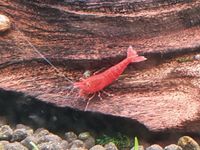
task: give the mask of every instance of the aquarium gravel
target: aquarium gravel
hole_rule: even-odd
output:
[[[126,137],[119,134],[117,137],[110,137],[106,135],[99,137],[94,138],[89,132],[84,132],[77,134],[72,131],[66,131],[66,133],[60,136],[57,135],[43,128],[39,128],[35,130],[28,126],[21,124],[17,124],[16,126],[12,127],[8,125],[4,124],[5,125],[0,125],[0,150],[146,150],[199,150],[199,144],[195,140],[188,136],[184,136],[180,138],[176,144],[172,144],[162,147],[158,144],[154,144],[146,146],[136,144],[134,149],[134,142],[131,144],[131,140]],[[135,143],[138,143],[139,139],[138,141]]]

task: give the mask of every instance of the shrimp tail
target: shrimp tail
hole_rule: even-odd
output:
[[[137,52],[134,50],[133,50],[132,46],[129,46],[128,50],[127,51],[127,58],[131,59],[131,62],[140,62],[145,60],[147,59],[143,56],[138,56]]]

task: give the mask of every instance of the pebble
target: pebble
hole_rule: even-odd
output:
[[[103,147],[107,150],[118,150],[118,149],[114,143],[112,142],[110,142]]]
[[[88,150],[107,150],[102,146],[100,145],[96,145],[91,148]]]
[[[87,150],[89,149],[81,148],[71,148],[68,150]]]
[[[138,150],[144,150],[144,147],[140,145],[138,146]],[[131,150],[135,150],[134,146],[132,149],[131,147]]]
[[[200,60],[200,54],[196,54],[193,58],[195,60]]]
[[[91,137],[90,133],[88,132],[83,132],[78,135],[78,139],[83,140],[85,140],[89,138],[90,137]]]
[[[95,145],[95,139],[93,137],[89,137],[89,138],[83,141],[85,143],[85,147],[88,149],[89,149]]]
[[[13,131],[10,127],[11,126],[5,125],[4,125],[0,127],[0,140],[5,140],[10,141],[12,137]]]
[[[69,148],[67,147],[62,147],[62,145],[61,144],[57,142],[50,141],[48,142],[42,143],[37,145],[39,150],[65,150]]]
[[[16,127],[16,129],[21,129],[32,130],[30,127],[22,124],[17,124]]]
[[[42,128],[37,129],[34,133],[34,136],[39,137],[50,134],[51,133],[47,130]]]
[[[181,148],[182,147],[183,150],[200,150],[200,148],[198,144],[195,140],[188,136],[184,136],[182,137],[178,140],[178,144]]]
[[[69,149],[69,144],[66,140],[62,140],[60,143],[61,147],[68,149]]]
[[[0,150],[5,150],[5,145],[9,144],[9,142],[7,141],[0,141]]]
[[[69,145],[70,145],[70,148],[85,148],[86,147],[84,142],[80,140],[76,140],[72,141]]]
[[[30,142],[32,142],[36,144],[37,144],[38,139],[36,137],[32,136],[27,136],[23,141],[22,139],[21,144],[27,147],[28,149],[32,149],[32,146]]]
[[[86,78],[90,77],[92,74],[90,70],[86,70],[83,74],[83,77]]]
[[[65,135],[65,140],[58,136],[49,132],[48,130],[42,128],[38,129],[33,133],[33,129],[30,128],[30,127],[19,124],[14,131],[7,125],[0,126],[0,150],[33,150],[36,145],[39,150],[118,150],[117,146],[112,142],[111,142],[107,144],[103,147],[102,145],[95,145],[95,138],[91,136],[90,132],[85,132],[81,133],[77,136],[74,132],[66,132]],[[198,144],[195,140],[188,136],[184,136],[179,139],[177,146],[176,144],[172,144],[165,147],[164,149],[160,146],[156,144],[150,146],[145,149],[148,150],[200,150],[200,148]],[[144,150],[144,148],[141,144],[138,148],[138,150]],[[134,150],[134,147],[130,149]]]
[[[10,19],[6,16],[1,14],[0,15],[0,32],[3,32],[9,29],[10,29],[11,25]]]
[[[28,134],[26,129],[18,129],[14,130],[11,141],[13,142],[14,141],[20,141],[24,140],[27,136]]]
[[[17,142],[13,142],[15,143],[8,143],[4,145],[4,149],[7,150],[28,150],[28,148],[24,147],[21,143]]]
[[[3,144],[1,142],[0,144],[0,150],[4,150],[5,149]]]
[[[51,134],[50,135],[46,135],[42,136],[39,138],[37,144],[38,142],[38,144],[52,141],[53,142],[61,142],[62,140],[59,136]]]
[[[167,146],[163,149],[166,150],[183,150],[181,147],[175,144],[172,144]]]
[[[16,127],[16,129],[25,129],[27,134],[29,135],[29,136],[33,134],[33,129],[32,129],[28,126],[26,126],[22,124],[17,124]]]
[[[146,150],[162,150],[164,149],[160,146],[156,144],[152,145],[151,146],[146,148]]]
[[[82,132],[84,133],[80,133],[78,136],[78,139],[82,140],[85,144],[85,146],[88,150],[89,149],[95,145],[95,139],[91,136],[89,132]]]
[[[77,139],[77,135],[73,132],[68,132],[66,133],[65,134],[65,138],[69,143]]]

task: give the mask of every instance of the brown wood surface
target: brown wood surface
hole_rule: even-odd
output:
[[[188,57],[193,57],[193,52],[200,52],[200,2],[197,0],[189,1],[185,0],[151,1],[118,0],[114,1],[93,0],[77,1],[65,0],[65,2],[49,0],[44,1],[36,0],[32,1],[24,0],[2,0],[0,3],[0,13],[8,16],[12,23],[11,29],[6,32],[0,34],[0,87],[6,90],[10,90],[24,93],[54,104],[64,107],[68,106],[77,109],[84,110],[86,102],[77,98],[73,93],[68,95],[70,84],[37,54],[28,42],[29,41],[35,47],[59,69],[66,76],[74,81],[79,80],[85,70],[97,70],[103,67],[108,67],[118,62],[124,58],[126,54],[126,49],[130,45],[142,55],[146,56],[148,61],[137,64],[131,65],[118,81],[105,90],[114,95],[110,97],[102,94],[103,100],[99,101],[97,96],[92,102],[91,100],[88,110],[117,116],[121,116],[137,120],[153,131],[176,128],[176,129],[199,132],[199,128],[195,127],[200,124],[199,111],[199,94],[200,72],[199,61],[193,61],[178,63],[175,56],[187,53]]]

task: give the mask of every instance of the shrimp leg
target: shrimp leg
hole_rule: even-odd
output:
[[[102,100],[103,100],[103,97],[102,99],[101,94],[99,90],[98,95],[99,99]]]
[[[102,89],[102,93],[110,97],[114,96],[114,94],[111,94],[103,90]]]
[[[86,107],[85,107],[84,111],[87,111],[88,106],[90,101],[94,98],[95,94],[95,92],[87,101]]]

